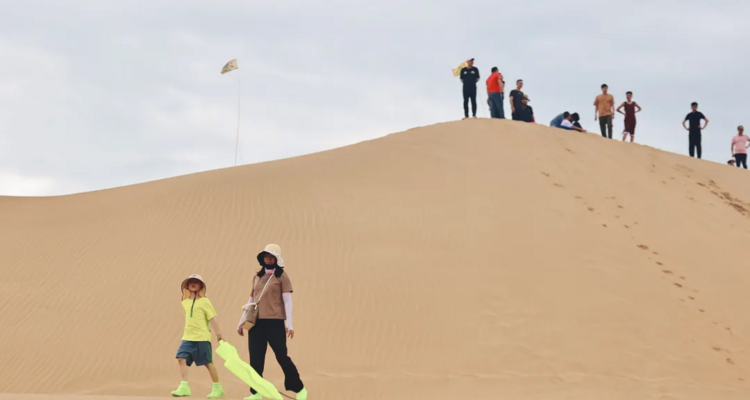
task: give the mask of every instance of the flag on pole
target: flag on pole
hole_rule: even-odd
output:
[[[222,69],[221,74],[225,74],[233,70],[239,69],[238,68],[237,59],[233,59],[225,64],[225,65]]]
[[[458,67],[452,70],[454,77],[458,77],[460,74],[461,69],[468,66],[468,61],[464,61],[466,62],[461,63]]]

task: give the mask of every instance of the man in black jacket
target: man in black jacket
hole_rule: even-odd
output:
[[[474,65],[474,60],[473,58],[467,61],[467,67],[461,68],[460,77],[463,84],[463,95],[464,103],[463,101],[465,118],[469,117],[468,101],[471,100],[472,106],[472,114],[474,118],[476,118],[477,108],[476,95],[477,97],[477,89],[476,85],[480,78],[479,71]]]

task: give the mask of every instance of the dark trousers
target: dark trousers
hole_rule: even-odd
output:
[[[612,118],[611,114],[606,116],[599,116],[599,120],[601,135],[606,138],[612,138],[612,134],[613,126]],[[608,128],[608,134],[606,133]]]
[[[736,162],[736,166],[738,167],[742,166],[744,169],[748,169],[747,164],[747,154],[736,154],[734,155]]]
[[[702,153],[702,148],[701,144],[702,140],[702,136],[700,131],[690,131],[689,136],[689,155],[694,158],[696,154],[700,160]]]
[[[476,96],[477,98],[476,86],[463,87],[463,102],[465,117],[468,118],[469,116],[468,102],[471,100],[472,108],[472,115],[476,116],[477,111],[477,107]]]
[[[250,365],[259,375],[263,375],[265,360],[265,355],[269,344],[274,353],[277,361],[281,367],[285,376],[285,389],[294,392],[300,392],[304,387],[296,367],[287,353],[285,324],[283,319],[258,319],[255,326],[251,328],[248,334],[248,345],[250,356]],[[256,394],[255,390],[251,389],[252,394]]]

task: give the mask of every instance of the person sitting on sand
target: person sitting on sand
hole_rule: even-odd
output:
[[[580,118],[579,114],[574,112],[575,113],[571,114],[571,118],[573,123],[573,126],[581,129],[582,131],[583,129],[580,123]]]
[[[185,326],[181,344],[176,355],[178,362],[181,382],[177,390],[171,392],[172,396],[177,397],[192,396],[187,380],[187,368],[194,363],[198,366],[206,366],[213,382],[213,388],[207,399],[217,399],[223,397],[225,393],[219,381],[218,373],[212,361],[211,333],[209,329],[209,325],[216,334],[218,342],[222,340],[221,332],[216,319],[216,312],[210,300],[205,296],[206,284],[200,275],[194,274],[183,281],[181,285],[182,295],[182,307],[185,317]]]
[[[288,274],[284,270],[284,262],[281,256],[281,250],[279,246],[274,244],[270,244],[256,256],[261,268],[253,279],[251,295],[245,307],[237,331],[240,336],[244,335],[243,328],[250,305],[257,304],[258,310],[257,320],[248,332],[248,347],[250,355],[250,365],[259,375],[263,376],[267,346],[270,345],[285,376],[285,389],[296,393],[296,400],[307,400],[307,392],[295,365],[289,356],[286,342],[287,336],[292,340],[294,336],[294,329],[292,323],[292,283]],[[251,395],[244,400],[262,400],[261,395],[251,388]]]
[[[566,111],[565,112],[557,116],[550,121],[550,127],[554,127],[559,128],[563,120],[564,120],[570,116],[570,112]]]
[[[575,130],[581,132],[587,132],[583,129],[573,125],[573,116],[567,111],[561,114],[556,117],[550,122],[550,126],[564,129],[569,130]]]
[[[568,130],[575,130],[581,132],[586,132],[584,129],[577,127],[573,124],[573,114],[571,114],[561,122],[560,127],[560,128]]]
[[[750,145],[749,139],[744,133],[744,126],[738,126],[738,134],[734,136],[731,142],[731,148],[732,154],[736,161],[736,166],[745,168],[743,169],[748,169],[747,164],[747,149]]]
[[[516,111],[520,116],[520,120],[529,123],[535,123],[535,119],[533,109],[528,103],[528,99],[523,97],[522,102],[521,108]]]

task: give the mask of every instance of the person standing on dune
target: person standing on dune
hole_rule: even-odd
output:
[[[632,92],[628,91],[626,94],[626,101],[621,104],[617,109],[617,111],[625,116],[624,121],[624,128],[622,140],[624,142],[629,134],[631,143],[635,140],[634,139],[636,123],[636,116],[635,114],[641,111],[641,107],[637,103],[632,100]],[[621,111],[624,107],[625,112]]]
[[[702,151],[702,130],[706,128],[709,122],[709,121],[702,112],[697,111],[698,107],[698,103],[694,101],[691,105],[692,110],[684,119],[682,124],[685,129],[689,131],[689,153],[690,157],[694,157],[696,154],[698,159],[701,159]],[[705,124],[701,127],[701,120],[705,120]],[[689,121],[689,126],[685,124]]]
[[[179,387],[170,394],[174,397],[183,397],[190,396],[191,392],[187,380],[187,370],[194,362],[196,366],[206,366],[213,382],[213,388],[207,399],[217,399],[223,397],[225,393],[219,381],[218,373],[212,362],[212,354],[210,326],[216,334],[218,341],[222,341],[222,335],[216,319],[216,312],[210,300],[205,296],[206,290],[206,284],[200,275],[194,274],[185,279],[181,284],[182,296],[182,307],[185,317],[185,326],[182,340],[176,355],[178,362],[181,380]]]
[[[243,327],[248,319],[248,314],[256,305],[257,315],[253,326],[248,329],[248,347],[250,355],[250,365],[259,375],[263,376],[266,352],[269,344],[285,376],[284,385],[285,389],[296,393],[296,400],[306,400],[308,395],[295,364],[289,356],[286,342],[287,338],[294,339],[294,329],[292,323],[292,284],[288,274],[284,270],[284,262],[281,256],[281,250],[279,246],[274,244],[269,244],[258,254],[257,259],[261,267],[254,278],[250,298],[245,306],[237,331],[240,336],[244,336]],[[251,395],[244,400],[262,400],[262,396],[251,388]]]
[[[488,98],[488,103],[490,110],[491,118],[495,118],[504,119],[504,83],[502,74],[499,72],[497,67],[493,67],[490,75],[486,82]]]
[[[612,139],[612,134],[615,106],[614,107],[615,102],[614,97],[610,94],[608,94],[608,85],[606,84],[601,85],[602,94],[597,96],[594,103],[595,109],[595,122],[598,118],[600,126],[601,134],[604,138]]]
[[[736,161],[736,166],[745,168],[743,169],[748,169],[747,164],[747,149],[750,144],[748,138],[744,133],[744,127],[739,125],[738,129],[738,133],[732,140],[731,148],[732,154]]]
[[[477,90],[476,85],[480,78],[479,70],[474,65],[474,58],[467,61],[467,66],[461,69],[460,74],[460,78],[463,84],[463,102],[465,118],[469,118],[469,111],[468,104],[471,100],[472,108],[472,117],[476,119],[477,107],[476,99],[477,95]]]
[[[518,79],[517,82],[517,88],[513,90],[509,93],[512,112],[512,119],[518,121],[523,121],[523,116],[520,111],[521,111],[523,105],[522,103],[525,98],[529,102],[531,100],[521,91],[524,83],[522,79]]]

